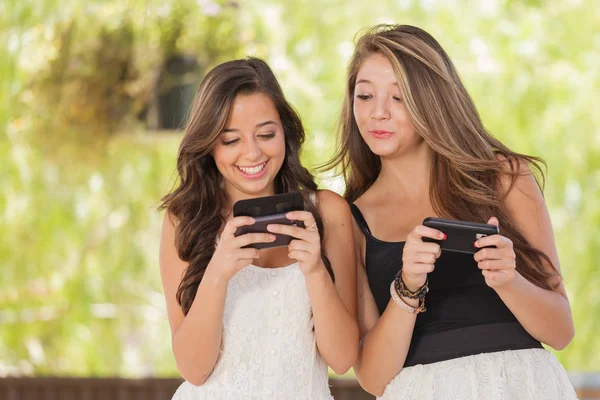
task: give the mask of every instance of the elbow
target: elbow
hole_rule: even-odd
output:
[[[344,375],[350,368],[350,366],[348,366],[340,364],[338,365],[333,365],[329,367],[334,371],[334,373],[337,375]]]
[[[338,357],[335,362],[329,363],[329,367],[338,375],[342,375],[348,372],[353,365],[356,361],[358,356],[358,344],[356,347],[345,353],[344,357]]]
[[[381,385],[380,383],[375,380],[369,379],[362,379],[357,375],[358,382],[363,389],[372,395],[379,397],[383,396],[385,389],[385,385]]]
[[[367,392],[377,397],[381,397],[384,393],[388,382],[386,382],[382,379],[382,375],[379,369],[370,372],[366,370],[357,364],[355,364],[354,369],[357,379],[361,387]]]
[[[358,326],[356,323],[354,327],[348,334],[348,341],[336,353],[327,357],[326,361],[331,370],[333,370],[336,375],[343,375],[348,372],[357,361],[359,353],[359,337]]]
[[[212,372],[212,368],[208,373],[205,366],[204,368],[200,365],[196,365],[192,364],[187,360],[182,359],[179,357],[175,356],[176,366],[182,378],[183,378],[189,383],[195,386],[201,386],[205,383]]]
[[[558,351],[565,349],[570,342],[571,342],[575,335],[575,330],[572,320],[568,325],[563,333],[556,340],[551,343],[546,343],[554,349]]]
[[[570,343],[571,339],[560,339],[562,340],[558,340],[552,343],[549,343],[547,344],[555,350],[558,351],[564,350],[567,346]]]
[[[187,352],[182,348],[183,344],[177,340],[178,336],[177,335],[173,335],[171,344],[176,366],[182,378],[186,380],[189,383],[195,386],[202,386],[208,378],[212,370],[206,372],[204,367],[203,369],[201,365],[195,365],[195,363],[190,360],[189,351]]]
[[[176,365],[181,376],[189,383],[195,386],[202,386],[206,382],[212,371],[206,372],[195,366],[188,365],[186,366],[181,365],[176,358]]]
[[[191,384],[195,386],[202,386],[206,381],[209,375],[210,374],[181,374],[184,379]]]
[[[195,386],[201,386],[205,383],[213,370],[206,372],[206,370],[197,366],[190,365],[184,366],[176,361],[176,365],[180,374],[186,381]]]
[[[352,367],[352,363],[350,362],[338,362],[331,365],[330,364],[330,368],[334,371],[335,374],[339,375],[343,375],[348,372],[351,367]]]

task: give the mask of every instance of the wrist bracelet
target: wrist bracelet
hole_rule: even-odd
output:
[[[407,288],[405,283],[402,277],[402,269],[395,275],[394,282],[397,293],[402,296],[411,299],[424,299],[427,294],[429,290],[428,283],[428,277],[425,282],[419,289],[414,292]]]
[[[426,310],[424,298],[419,298],[419,305],[416,307],[412,307],[402,300],[400,296],[396,290],[394,282],[392,282],[390,286],[390,293],[392,298],[397,305],[404,310],[410,313],[416,314],[417,313],[425,312]]]

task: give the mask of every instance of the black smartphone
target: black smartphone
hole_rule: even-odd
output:
[[[255,218],[255,224],[243,226],[237,229],[235,236],[242,235],[248,233],[271,233],[265,228],[270,224],[281,224],[301,227],[304,228],[304,223],[301,221],[290,220],[285,217],[286,213],[293,211],[300,211],[304,210],[304,201],[302,195],[297,192],[283,194],[242,200],[235,203],[233,209],[233,213],[234,217],[241,216],[249,216]],[[244,247],[262,249],[288,245],[294,238],[290,236],[281,234],[275,234],[276,238],[275,241],[267,243],[254,243]]]
[[[495,225],[431,217],[427,217],[423,222],[423,225],[432,228],[439,230],[447,235],[446,240],[437,240],[426,237],[422,239],[425,242],[434,242],[440,244],[442,250],[472,254],[481,249],[474,246],[475,241],[483,237],[492,235],[499,234],[499,228]]]

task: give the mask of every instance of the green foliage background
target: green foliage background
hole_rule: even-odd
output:
[[[600,369],[600,268],[596,265],[600,248],[600,116],[592,111],[600,92],[600,9],[593,0],[550,1],[382,0],[376,3],[329,0],[234,2],[202,0],[128,0],[62,1],[6,0],[0,3],[0,306],[0,374],[160,376],[176,375],[157,264],[161,215],[153,208],[174,181],[174,164],[180,132],[147,132],[137,118],[152,97],[151,85],[163,57],[179,52],[194,54],[204,70],[224,60],[252,54],[267,59],[276,71],[287,95],[300,112],[311,135],[303,157],[309,166],[325,161],[331,153],[336,120],[342,100],[345,68],[356,32],[377,23],[406,23],[421,26],[436,36],[454,60],[489,129],[517,151],[543,156],[549,165],[545,195],[552,215],[563,272],[573,309],[577,332],[573,344],[557,355],[569,371]]]

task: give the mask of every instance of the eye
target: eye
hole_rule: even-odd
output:
[[[231,140],[226,140],[222,141],[222,144],[226,146],[232,145],[238,142],[240,140],[238,139],[233,139]]]
[[[400,103],[404,101],[403,100],[401,97],[395,96],[393,98],[395,101]]]
[[[275,132],[271,132],[269,133],[261,134],[257,135],[262,139],[267,140],[274,138],[276,134]]]
[[[371,99],[373,97],[370,95],[364,95],[358,94],[360,95],[356,95],[357,98],[364,101]]]

